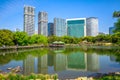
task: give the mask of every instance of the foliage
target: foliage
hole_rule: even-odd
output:
[[[13,40],[13,33],[9,30],[2,29],[4,30],[0,30],[0,46],[7,45],[14,45]]]
[[[21,46],[25,45],[28,45],[28,37],[27,33],[24,32],[20,32],[18,31],[14,33],[14,40],[13,40],[16,45],[23,45]]]
[[[115,25],[115,30],[112,32],[117,33],[115,32],[120,32],[120,11],[114,11],[113,13],[113,17],[116,18],[117,18],[117,22],[115,22],[114,27]]]
[[[120,44],[120,32],[118,32],[116,33],[111,36],[112,40],[112,43],[115,43]]]
[[[51,43],[55,41],[61,41],[61,38],[56,36],[49,36],[48,39],[48,43]]]
[[[59,37],[55,36],[51,36],[49,37],[48,38],[48,43],[51,43],[55,41],[61,41],[67,44],[73,43],[74,44],[80,43],[79,42],[80,39],[75,37],[65,36]]]
[[[114,11],[113,13],[113,17],[117,18],[120,17],[120,11]]]
[[[23,32],[19,32],[19,31],[16,32],[12,32],[8,30],[0,30],[0,46],[7,45],[9,46],[14,45],[22,46],[29,45],[42,45],[40,44],[47,45],[49,43],[51,43],[55,41],[61,41],[67,44],[78,44],[85,41],[89,43],[110,43],[119,44],[120,42],[120,33],[119,31],[112,35],[104,35],[106,34],[102,35],[98,35],[94,37],[92,36],[88,36],[79,38],[67,36],[58,37],[56,36],[51,36],[47,37],[43,35],[36,35],[28,36],[27,33]]]
[[[16,60],[17,61],[26,59],[28,55],[32,55],[34,57],[38,56],[42,56],[48,53],[48,49],[44,49],[40,48],[41,49],[36,49],[22,50],[18,50],[18,52],[17,53],[13,53],[4,55],[0,55],[0,63],[1,65],[9,63],[11,60]]]
[[[119,32],[120,32],[120,18],[118,18],[117,22],[114,24],[115,28],[114,32],[113,30],[114,33]]]
[[[94,44],[95,40],[95,37],[89,36],[85,36],[87,37],[83,37],[82,40],[82,41],[93,42]]]
[[[99,78],[95,78],[94,80],[120,80],[120,76],[118,75],[112,75],[108,76],[104,76]]]
[[[57,80],[58,78],[59,77],[55,74],[53,75],[49,75],[45,74],[47,75],[39,74],[33,74],[33,73],[27,76],[26,76],[19,74],[11,73],[7,73],[9,74],[0,74],[0,80],[35,80],[39,79],[42,80],[46,80],[50,79],[53,80]]]
[[[42,35],[32,35],[34,36],[29,36],[29,44],[47,44],[48,42],[47,37]]]

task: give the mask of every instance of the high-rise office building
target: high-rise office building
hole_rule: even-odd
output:
[[[64,19],[58,18],[54,18],[54,35],[58,36],[61,37],[59,36],[63,36],[67,35],[66,20]]]
[[[48,36],[50,36],[54,34],[54,24],[52,23],[48,23]]]
[[[35,8],[31,6],[24,6],[24,31],[28,33],[27,34],[31,36],[32,35],[35,33],[35,24],[34,20],[35,16]]]
[[[115,29],[115,27],[110,27],[109,30],[109,34],[113,34],[113,32]]]
[[[48,36],[48,14],[45,12],[39,12],[38,17],[38,34],[45,35],[43,36]]]
[[[73,19],[66,19],[67,25],[67,35],[69,36],[76,37],[80,38],[78,37],[82,37],[86,36],[86,18],[75,18]]]
[[[86,21],[86,32],[87,34],[85,35],[90,36],[97,36],[98,34],[98,19],[94,17],[89,17],[91,18],[87,18]]]

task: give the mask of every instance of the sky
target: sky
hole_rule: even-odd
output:
[[[23,19],[24,14],[23,9],[24,9],[24,5],[29,5],[35,7],[35,29],[37,32],[38,26],[38,12],[40,11],[44,11],[48,13],[48,22],[53,22],[54,17],[67,19],[72,18],[80,18],[93,17],[97,17],[99,21],[99,32],[109,33],[109,27],[110,27],[114,26],[114,22],[115,23],[117,19],[113,18],[112,15],[114,11],[119,11],[120,9],[120,0],[0,0],[0,29],[8,29],[13,31],[17,28],[19,28],[22,32],[23,30],[23,23],[24,17]]]

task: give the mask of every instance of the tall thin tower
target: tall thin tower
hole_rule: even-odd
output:
[[[35,33],[35,20],[34,22],[35,14],[35,8],[31,6],[24,6],[24,32],[28,32],[26,33],[31,36],[32,35]]]
[[[38,34],[45,35],[43,36],[48,36],[48,14],[45,12],[39,12],[38,17]]]

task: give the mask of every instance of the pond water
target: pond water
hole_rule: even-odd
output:
[[[118,50],[110,49],[99,49],[81,48],[63,48],[55,49],[42,48],[38,49],[22,50],[15,51],[17,52],[7,54],[4,52],[2,53],[1,51],[0,56],[0,70],[7,72],[11,71],[6,69],[12,67],[13,68],[17,66],[21,66],[22,67],[22,71],[21,73],[25,75],[29,75],[30,73],[45,74],[58,74],[58,77],[62,79],[71,79],[76,78],[82,76],[89,76],[96,73],[101,73],[116,72],[120,72],[120,54]]]

